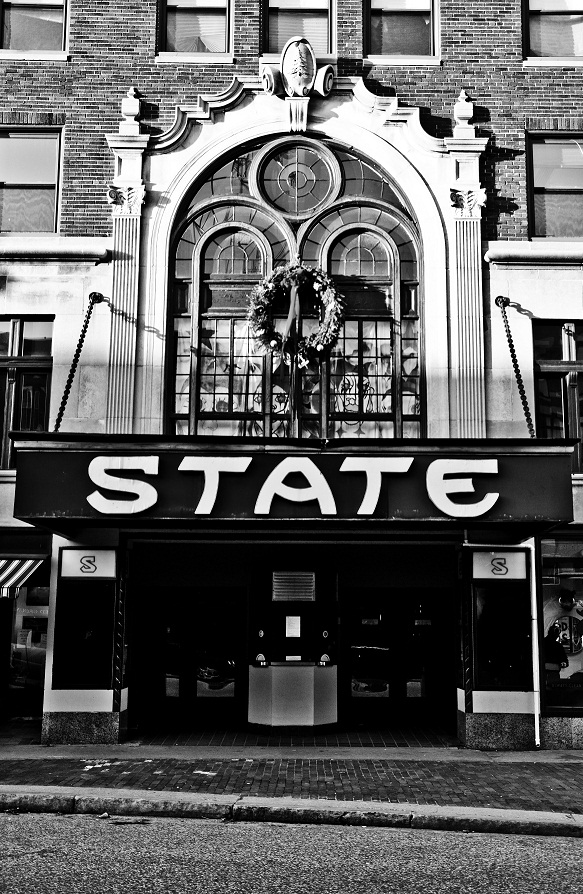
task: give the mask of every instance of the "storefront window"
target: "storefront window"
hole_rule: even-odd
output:
[[[12,629],[10,654],[8,712],[12,717],[37,716],[42,713],[48,618],[49,590],[47,579],[46,585],[32,585],[18,588],[16,598],[11,598],[8,604],[12,610]],[[47,577],[47,570],[36,573],[35,578],[42,581],[43,575]]]
[[[57,597],[52,685],[54,689],[111,689],[113,681],[113,651],[114,643],[115,581],[91,581],[61,580]]]
[[[533,678],[531,630],[530,593],[526,582],[516,580],[507,582],[497,582],[474,586],[474,689],[494,691],[531,691],[533,687]]]
[[[583,543],[576,541],[563,541],[547,540],[542,543],[542,588],[543,594],[542,647],[544,668],[545,702],[547,708],[583,708]]]

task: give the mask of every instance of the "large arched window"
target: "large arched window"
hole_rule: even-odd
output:
[[[419,260],[415,225],[394,185],[369,162],[302,136],[244,152],[229,161],[221,161],[193,193],[182,214],[175,251],[172,310],[175,340],[172,376],[175,397],[168,418],[172,433],[191,435],[312,439],[421,437],[422,429],[419,311]],[[342,331],[328,356],[299,370],[290,369],[280,356],[262,351],[252,338],[247,320],[248,297],[254,285],[279,265],[296,257],[308,266],[325,268],[345,298],[346,312]],[[306,336],[319,325],[314,305],[302,306],[297,336]],[[290,305],[284,301],[272,308],[276,328],[283,330]]]

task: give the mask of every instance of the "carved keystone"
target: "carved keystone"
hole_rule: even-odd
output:
[[[310,96],[315,92],[325,97],[331,92],[334,81],[334,69],[329,65],[318,68],[314,51],[308,40],[300,36],[291,38],[286,44],[281,54],[279,66],[266,65],[262,67],[261,78],[264,91],[270,95],[285,96],[289,126],[289,130],[305,132],[307,128],[307,113]]]

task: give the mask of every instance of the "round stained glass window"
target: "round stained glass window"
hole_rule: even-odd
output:
[[[328,151],[309,145],[297,143],[273,149],[265,155],[259,167],[258,185],[264,199],[284,214],[296,218],[300,218],[309,215],[329,201],[340,180],[339,173],[334,170],[337,166],[334,158]]]

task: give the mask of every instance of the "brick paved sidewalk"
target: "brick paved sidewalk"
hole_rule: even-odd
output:
[[[287,758],[184,759],[141,758],[106,758],[98,759],[80,758],[7,759],[0,761],[0,784],[25,786],[30,789],[33,785],[100,787],[206,794],[228,794],[267,797],[313,798],[344,801],[357,800],[449,806],[485,807],[583,814],[583,762],[560,764],[534,761],[490,764],[486,761],[357,759]]]

